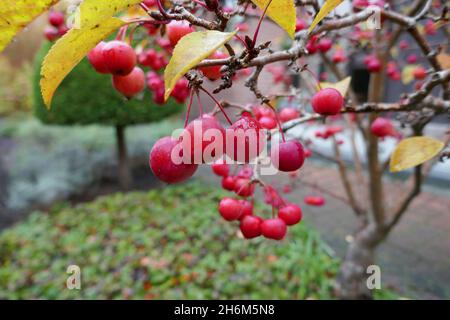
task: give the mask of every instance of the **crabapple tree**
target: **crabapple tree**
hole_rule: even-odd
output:
[[[199,165],[210,164],[213,172],[221,179],[221,187],[235,194],[218,202],[218,216],[237,225],[245,239],[260,237],[281,241],[306,213],[299,200],[292,204],[284,197],[297,185],[308,185],[312,183],[302,177],[302,168],[309,166],[305,159],[311,156],[325,157],[337,165],[345,194],[344,200],[358,217],[358,225],[336,281],[336,295],[342,298],[371,298],[371,293],[366,285],[366,268],[374,262],[375,249],[391,232],[420,191],[423,180],[437,160],[447,158],[448,131],[438,139],[423,135],[425,127],[437,116],[449,114],[449,56],[442,45],[431,43],[431,37],[440,32],[446,33],[447,9],[439,0],[394,1],[386,0],[345,1],[341,0],[237,0],[230,6],[219,0],[167,1],[112,0],[100,5],[95,0],[84,0],[79,7],[79,24],[62,35],[55,29],[44,31],[49,41],[60,37],[43,62],[41,84],[43,99],[50,109],[54,92],[63,79],[84,56],[88,55],[93,72],[112,75],[114,88],[130,100],[145,87],[153,92],[153,99],[162,105],[170,96],[179,101],[187,100],[185,125],[178,136],[164,137],[155,144],[150,153],[150,167],[158,178],[167,183],[178,183],[194,175]],[[389,169],[394,173],[412,168],[411,187],[397,197],[397,207],[390,208],[383,187],[383,175]],[[366,99],[359,96],[351,86],[351,77],[346,73],[345,62],[361,56],[370,79]],[[216,99],[218,93],[239,86],[239,78],[245,78],[245,90],[249,90],[255,99],[243,105],[232,101]],[[260,40],[259,36],[270,23],[277,25],[286,35],[282,46]],[[384,102],[384,90],[388,80],[414,86],[414,91],[403,86],[404,92],[393,102]],[[29,21],[58,1],[39,0],[33,12],[25,13],[27,0],[22,0],[17,8]],[[326,206],[325,196],[334,196],[332,191],[315,186],[323,192],[309,195],[302,200],[306,206]],[[281,188],[266,181],[265,175],[285,171],[293,183]],[[394,139],[397,145],[388,161],[381,159],[379,150],[385,139]],[[263,72],[270,73],[279,92],[266,92],[258,83]],[[333,148],[333,157],[323,155],[317,147],[323,139],[330,141]],[[256,188],[261,188],[267,212],[255,210]],[[341,147],[349,143],[353,158],[352,166],[344,162]],[[311,138],[301,133],[316,124],[322,124]],[[196,98],[200,117],[188,122]],[[22,26],[9,14],[12,35]],[[411,52],[405,61],[398,59],[399,51],[406,52],[410,49],[418,50],[420,54]],[[61,26],[61,18],[52,13],[52,29]],[[210,99],[212,107],[201,106],[200,95]],[[209,81],[217,84],[211,92],[204,85]],[[116,39],[108,42],[106,37],[117,31]],[[11,39],[7,37],[0,41],[0,49]],[[362,137],[364,145],[356,144],[356,137]],[[230,110],[236,111],[235,117],[229,116]],[[227,122],[218,121],[220,113]],[[335,82],[326,82],[330,74]],[[323,67],[321,74],[314,65]],[[342,139],[348,132],[351,139]],[[265,170],[268,163],[273,170]]]

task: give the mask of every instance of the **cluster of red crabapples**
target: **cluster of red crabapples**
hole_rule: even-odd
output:
[[[66,34],[69,30],[65,22],[65,16],[62,12],[56,11],[50,11],[48,15],[48,21],[49,25],[44,29],[44,35],[47,40],[51,42],[55,41],[56,40]]]

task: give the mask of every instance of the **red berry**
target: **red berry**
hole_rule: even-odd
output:
[[[106,74],[110,72],[109,71],[106,66],[105,60],[103,54],[103,49],[106,43],[102,41],[95,47],[91,50],[87,57],[90,63],[98,73]]]
[[[225,144],[225,137],[226,135],[225,130],[218,120],[212,115],[205,114],[201,117],[191,122],[185,129],[183,133],[183,142],[182,140],[183,150],[189,151],[193,162],[198,164],[203,163],[210,163],[216,160],[223,155],[223,151]]]
[[[316,93],[312,99],[311,103],[314,111],[319,114],[324,115],[335,115],[339,113],[342,108],[344,104],[344,100],[340,92],[333,88],[325,88]]]
[[[240,219],[242,220],[245,216],[248,216],[253,215],[253,204],[249,201],[241,199],[239,202],[241,206],[241,215]]]
[[[203,74],[204,76],[213,81],[221,78],[222,76],[221,72],[220,72],[222,65],[217,65],[219,66],[204,67],[200,68],[200,70]],[[207,59],[223,59],[228,57],[228,55],[220,51],[216,51]]]
[[[172,97],[179,103],[184,103],[189,96],[190,92],[188,79],[183,78],[179,80],[178,80],[171,94]]]
[[[427,73],[424,67],[420,66],[419,66],[414,69],[413,75],[416,80],[422,80],[426,78],[427,74]]]
[[[407,61],[409,64],[413,64],[417,62],[418,60],[417,55],[413,54],[411,54],[407,56]]]
[[[278,217],[284,221],[288,226],[294,225],[300,222],[302,218],[302,211],[300,207],[296,205],[292,204],[283,207],[279,210]]]
[[[261,225],[261,227],[262,235],[267,238],[277,240],[282,240],[285,236],[287,232],[287,228],[286,223],[282,220],[278,218],[272,218],[274,219],[269,219],[264,221]]]
[[[250,239],[255,238],[261,235],[262,233],[262,226],[261,228],[262,223],[261,218],[253,216],[245,216],[241,221],[240,225],[240,229],[243,235],[246,239]]]
[[[322,206],[325,204],[325,200],[323,197],[319,196],[306,196],[304,199],[305,204],[307,204],[313,206]]]
[[[235,190],[236,182],[236,178],[232,176],[227,176],[229,177],[224,177],[222,180],[222,188],[229,191],[233,191]]]
[[[304,162],[305,157],[302,144],[296,140],[289,140],[291,141],[282,142],[278,144],[274,145],[271,151],[271,158],[272,162],[276,168],[283,172],[290,172],[295,171],[301,168]]]
[[[250,179],[253,175],[254,173],[252,167],[248,166],[246,166],[240,170],[239,171],[237,175],[237,177],[241,178],[245,178]]]
[[[327,38],[323,38],[319,41],[318,45],[318,49],[323,53],[325,53],[327,52],[332,48],[333,44],[331,40]]]
[[[229,165],[225,163],[224,162],[222,159],[219,159],[212,165],[212,169],[215,174],[219,176],[226,177],[228,177],[230,169]]]
[[[157,0],[143,0],[143,3],[148,7],[152,7],[156,6],[157,2]]]
[[[115,40],[105,44],[102,50],[106,68],[114,75],[118,75],[123,76],[127,75],[132,72],[137,62],[137,58],[136,54],[134,50],[131,46],[126,43],[122,41]]]
[[[113,77],[113,84],[115,89],[121,93],[126,97],[130,99],[136,95],[144,90],[145,86],[145,74],[143,70],[139,67],[135,67],[133,71],[129,74],[125,76],[121,76],[115,75]]]
[[[178,147],[179,142],[171,137],[163,137],[156,142],[151,151],[149,161],[151,169],[157,178],[169,184],[181,182],[191,177],[196,171],[198,166],[194,164],[175,163],[172,157],[172,153],[174,148]]]
[[[297,32],[303,30],[307,28],[307,25],[305,21],[301,19],[297,19],[296,24],[296,26],[295,31]]]
[[[226,147],[226,152],[228,156],[236,161],[246,163],[258,156],[263,151],[265,144],[264,138],[260,133],[261,127],[258,121],[257,121],[248,115],[243,115],[240,119],[235,122],[227,132]]]
[[[377,73],[381,71],[382,67],[382,65],[378,58],[374,58],[370,60],[367,65],[368,71],[372,73]]]
[[[57,28],[61,27],[64,23],[65,21],[65,17],[63,13],[56,11],[51,11],[49,14],[48,19],[49,23],[53,26]]]
[[[166,28],[168,37],[172,46],[176,46],[176,45],[180,39],[186,35],[195,31],[196,30],[192,27],[191,27],[189,23],[184,21],[173,21],[168,24]]]
[[[252,196],[254,192],[255,186],[251,181],[250,179],[242,178],[238,178],[235,182],[235,186],[234,190],[236,194],[243,197],[247,197]]]
[[[271,130],[277,127],[277,123],[275,119],[270,117],[264,117],[266,116],[259,118],[259,123],[262,128],[266,129]]]
[[[228,221],[238,220],[240,217],[242,213],[241,209],[241,205],[237,199],[229,198],[224,198],[220,201],[219,206],[219,212],[224,219]]]
[[[392,123],[389,119],[379,117],[372,123],[371,128],[371,130],[372,134],[378,137],[383,138],[387,136],[392,136],[396,135],[396,132],[394,127]]]
[[[284,108],[280,111],[279,116],[280,121],[284,123],[285,122],[296,119],[300,117],[300,113],[297,109],[289,107],[285,108]]]
[[[44,34],[47,40],[52,42],[59,38],[59,34],[58,29],[55,29],[57,28],[51,26],[47,26],[44,30]]]

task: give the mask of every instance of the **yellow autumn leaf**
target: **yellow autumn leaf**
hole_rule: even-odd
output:
[[[58,0],[1,0],[0,9],[0,52],[4,50],[6,46],[10,43],[17,33],[18,33],[37,17],[43,13],[49,8],[60,1]]]
[[[124,21],[116,18],[110,18],[99,22],[90,28],[76,29],[72,29],[64,36],[56,42],[48,53],[43,62],[41,70],[41,81],[40,81],[42,96],[47,107],[50,107],[53,96],[56,90],[63,80],[70,72],[89,52],[93,48],[102,40],[126,23]]]
[[[314,19],[309,29],[308,30],[308,34],[312,31],[317,24],[321,21],[333,10],[344,1],[342,0],[327,0],[321,8],[319,12]]]
[[[100,21],[111,18],[118,13],[133,6],[142,2],[142,0],[107,0],[102,1],[94,0],[84,0],[80,5],[77,11],[77,15],[75,21],[80,24],[76,28],[89,28],[95,25]]]
[[[321,82],[320,85],[321,88],[333,88],[339,91],[343,97],[345,97],[349,89],[351,81],[351,77],[350,76],[336,83]]]
[[[293,0],[272,0],[272,1],[267,11],[267,15],[274,21],[282,28],[286,31],[291,38],[294,38],[296,25],[296,10],[295,5]],[[262,10],[264,10],[269,2],[269,0],[251,0],[256,5]]]
[[[420,165],[436,156],[444,147],[444,143],[431,137],[422,136],[420,137],[413,137],[402,140],[396,147],[390,159],[390,172],[397,172],[411,168]]]
[[[437,55],[437,59],[443,70],[444,69],[450,69],[450,54],[445,53],[441,53]]]
[[[237,31],[231,33],[227,33],[218,31],[203,31],[201,32],[194,32],[187,35],[180,39],[173,52],[173,54],[168,65],[165,70],[164,74],[166,91],[165,92],[165,100],[168,99],[177,81],[200,62],[211,55],[215,51],[231,39],[235,35]]]
[[[414,70],[419,66],[417,65],[408,65],[403,68],[402,73],[401,79],[403,84],[407,85],[413,81],[414,79]]]

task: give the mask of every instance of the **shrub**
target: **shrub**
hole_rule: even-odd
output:
[[[239,238],[236,227],[222,221],[215,206],[224,193],[202,186],[196,183],[142,193],[118,194],[76,207],[60,206],[47,214],[39,212],[32,214],[26,221],[0,234],[0,298],[57,299],[109,299],[120,298],[175,299],[182,298],[193,299],[222,298],[277,299],[332,298],[332,278],[338,270],[338,261],[330,255],[330,251],[315,231],[303,223],[292,228],[287,239],[282,242],[269,241],[262,238],[247,241]],[[74,264],[81,267],[81,290],[69,290],[65,288],[67,267]]]
[[[183,106],[175,103],[172,99],[162,106],[153,104],[149,90],[145,90],[141,98],[128,101],[113,89],[110,77],[96,73],[85,58],[80,64],[78,64],[75,68],[65,79],[56,92],[52,103],[52,107],[49,111],[44,104],[40,91],[40,67],[44,57],[50,47],[50,43],[46,43],[37,56],[34,70],[33,93],[33,106],[36,117],[46,124],[73,125],[100,124],[115,126],[119,168],[119,180],[123,189],[129,189],[131,182],[131,175],[127,157],[127,151],[125,135],[125,127],[134,124],[156,122],[180,111]]]
[[[51,110],[47,109],[43,102],[39,87],[41,62],[51,46],[47,42],[38,53],[34,67],[33,82],[33,106],[35,115],[43,122],[49,124],[69,125],[78,124],[100,124],[116,126],[125,126],[142,123],[156,122],[181,111],[182,107],[171,100],[163,106],[157,105],[152,102],[150,90],[146,90],[141,99],[133,99],[128,101],[113,89],[110,76],[98,74],[93,69],[85,58],[67,77],[58,89],[54,97]]]

